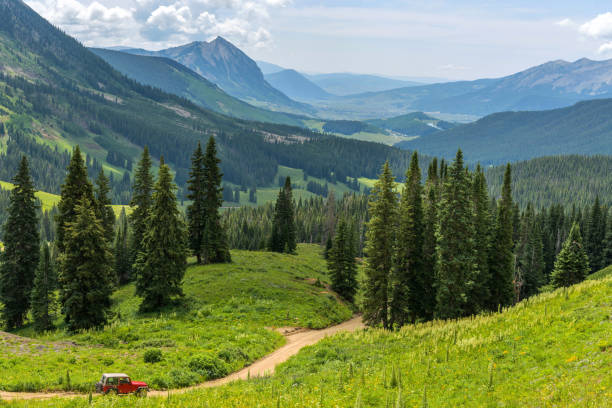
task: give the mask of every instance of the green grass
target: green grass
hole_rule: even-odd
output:
[[[232,251],[233,264],[189,267],[184,282],[185,300],[183,304],[158,315],[142,315],[137,312],[140,299],[134,295],[134,285],[121,287],[114,295],[114,320],[102,330],[91,330],[76,334],[70,334],[61,329],[37,337],[29,327],[17,333],[24,338],[0,336],[0,389],[18,391],[59,390],[67,389],[88,391],[99,378],[102,372],[126,372],[158,389],[188,386],[212,378],[205,373],[192,371],[188,365],[194,356],[205,355],[224,368],[224,373],[235,371],[276,349],[284,343],[284,338],[268,327],[294,326],[320,328],[349,319],[353,312],[320,287],[314,285],[312,279],[327,280],[325,264],[317,245],[299,245],[298,255],[285,255],[261,252]],[[151,349],[162,349],[163,359],[157,363],[144,363],[144,353]],[[69,371],[70,382],[66,377]]]
[[[438,321],[405,327],[395,332],[373,329],[328,338],[306,349],[279,367],[273,377],[233,383],[216,389],[201,389],[172,397],[141,399],[94,399],[93,406],[102,407],[292,407],[518,407],[612,407],[612,318],[612,276],[597,280],[590,280],[570,288],[536,296],[498,314],[483,315],[456,321]],[[89,407],[85,398],[68,402],[56,400],[40,402],[37,407]],[[24,406],[23,402],[14,405]]]
[[[40,201],[43,210],[51,210],[53,206],[57,205],[60,200],[60,196],[41,191],[36,191],[35,195]],[[0,181],[0,189],[8,190],[12,190],[15,186],[13,184],[8,182]]]

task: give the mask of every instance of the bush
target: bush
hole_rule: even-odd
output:
[[[186,387],[196,383],[200,380],[195,373],[180,369],[176,369],[169,372],[169,386],[173,388],[177,388]]]
[[[228,373],[228,368],[225,362],[219,358],[208,354],[202,354],[195,356],[189,361],[188,366],[190,370],[204,376],[207,380],[219,378],[226,376]]]
[[[156,363],[161,361],[162,359],[162,351],[158,349],[149,349],[151,350],[147,350],[144,354],[144,362],[147,363]]]
[[[226,347],[218,352],[218,357],[227,363],[238,360],[242,360],[249,361],[249,357],[247,353],[244,352],[241,348],[235,347]]]

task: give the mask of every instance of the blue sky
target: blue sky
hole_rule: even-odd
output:
[[[573,60],[584,57],[595,59],[612,58],[612,3],[602,1],[581,2],[571,1],[482,1],[472,0],[452,1],[434,0],[428,1],[282,0],[25,0],[28,4],[52,22],[88,45],[102,46],[121,45],[158,49],[197,40],[208,40],[220,34],[234,43],[254,58],[309,72],[344,72],[375,73],[393,76],[420,76],[462,79],[502,76],[551,60],[560,59]]]

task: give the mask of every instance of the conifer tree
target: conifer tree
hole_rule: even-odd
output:
[[[268,249],[275,252],[280,252],[295,253],[297,245],[296,238],[295,212],[292,194],[291,179],[287,177],[284,185],[279,191],[278,197],[275,206],[274,216],[271,234],[268,245]]]
[[[130,249],[130,240],[128,220],[124,207],[119,217],[114,249],[114,255],[115,267],[114,265],[115,275],[120,285],[124,285],[132,280],[131,274],[132,268]]]
[[[152,163],[147,146],[145,146],[140,160],[134,174],[134,178],[132,198],[130,204],[132,208],[132,212],[129,217],[132,228],[132,232],[130,248],[130,256],[131,264],[135,264],[138,253],[142,251],[142,240],[148,228],[147,223],[151,207],[153,186],[154,182],[151,170]]]
[[[109,182],[102,169],[101,169],[96,180],[95,196],[96,216],[100,219],[105,232],[105,238],[110,246],[112,245],[114,237],[115,216],[112,207],[112,203],[109,195],[110,191]]]
[[[0,301],[3,305],[2,316],[5,326],[9,329],[18,328],[22,326],[30,305],[30,299],[35,272],[39,259],[39,223],[37,215],[38,206],[34,195],[35,191],[31,178],[27,158],[23,156],[18,171],[13,180],[14,186],[9,197],[8,217],[3,229],[3,235],[4,251],[0,253]]]
[[[438,217],[439,179],[437,173],[437,161],[434,157],[428,171],[428,177],[425,186],[426,197],[425,202],[424,220],[423,255],[423,275],[431,283],[424,286],[428,289],[428,293],[423,298],[425,314],[423,319],[428,320],[433,319],[436,302],[435,275],[436,261],[436,245],[437,241],[436,234],[436,229]]]
[[[390,324],[400,326],[424,318],[427,314],[427,305],[424,301],[430,292],[429,288],[434,284],[425,273],[423,257],[424,234],[423,227],[423,205],[421,179],[421,172],[418,162],[418,154],[414,152],[411,159],[410,167],[406,174],[406,179],[399,207],[399,218],[393,271],[391,284],[392,288],[392,294],[390,302]]]
[[[140,310],[147,311],[154,311],[170,304],[174,299],[183,295],[182,284],[187,262],[188,246],[185,226],[180,213],[175,193],[176,187],[173,182],[169,167],[162,162],[159,172],[158,179],[153,191],[151,211],[146,222],[148,227],[142,240],[142,249],[139,254],[135,265],[136,277],[136,293],[143,298]]]
[[[497,211],[496,223],[493,240],[492,254],[490,264],[491,277],[489,305],[492,310],[497,310],[498,306],[506,306],[512,303],[514,296],[514,260],[513,249],[514,245],[513,236],[513,205],[511,191],[511,168],[508,163],[505,173],[502,189],[502,196],[497,207]]]
[[[204,243],[207,217],[205,203],[205,182],[204,155],[199,142],[191,160],[191,166],[190,177],[188,181],[188,187],[189,193],[187,196],[192,203],[187,207],[187,215],[189,242],[190,249],[197,259],[198,264],[202,264],[202,254]]]
[[[58,207],[58,214],[56,218],[57,228],[57,235],[56,244],[60,252],[65,252],[65,237],[68,224],[74,222],[76,217],[76,206],[85,196],[90,203],[94,202],[93,187],[89,180],[87,170],[78,144],[74,150],[67,171],[68,173],[64,183],[61,188],[61,198]]]
[[[590,264],[593,272],[600,270],[605,266],[603,261],[604,251],[604,245],[606,230],[606,218],[600,203],[599,196],[597,196],[590,213],[588,217],[585,245]]]
[[[540,287],[545,284],[542,236],[541,229],[538,221],[536,218],[533,208],[530,203],[525,212],[522,223],[522,232],[516,255],[517,259],[516,263],[518,271],[515,275],[520,283],[520,295],[518,300],[532,296],[538,293]]]
[[[382,324],[383,328],[390,329],[389,312],[389,292],[390,276],[393,265],[393,256],[397,225],[397,197],[395,191],[394,179],[388,161],[384,165],[379,179],[371,190],[369,200],[369,212],[370,218],[367,229],[365,255],[365,275],[363,309],[364,313],[363,318],[366,323],[371,326]]]
[[[462,151],[458,150],[454,163],[448,168],[441,197],[437,234],[436,295],[436,307],[435,314],[437,318],[458,318],[471,312],[473,299],[469,298],[476,274],[475,267],[474,232],[473,215],[471,201],[471,185],[464,168]]]
[[[48,243],[43,243],[40,253],[40,258],[38,266],[36,270],[34,281],[34,286],[31,297],[32,313],[33,322],[35,330],[39,332],[50,330],[54,327],[53,324],[54,312],[56,308],[56,302],[55,291],[57,288],[57,277],[55,271],[55,267],[51,255]]]
[[[567,287],[578,283],[584,280],[590,270],[588,257],[584,248],[580,231],[578,224],[574,222],[567,239],[564,243],[561,252],[559,253],[555,262],[555,267],[551,275],[551,282],[553,286],[557,288],[562,287]]]
[[[606,225],[606,233],[604,242],[603,259],[602,261],[604,266],[612,265],[612,220],[609,216]]]
[[[355,259],[354,236],[352,230],[347,224],[344,218],[341,218],[338,223],[332,246],[329,252],[328,263],[328,269],[330,276],[333,290],[349,302],[353,302],[357,287],[356,275],[357,271]]]
[[[211,136],[208,141],[203,162],[204,166],[203,180],[204,182],[204,199],[203,203],[205,220],[202,253],[204,263],[216,263],[231,262],[231,258],[225,230],[221,224],[219,211],[223,202],[223,190],[221,186],[222,175],[219,165],[221,160],[217,158],[217,153],[215,139]]]
[[[489,291],[490,280],[489,259],[491,252],[491,219],[489,211],[489,201],[487,190],[486,179],[482,168],[478,165],[473,179],[472,192],[472,196],[474,216],[474,245],[476,261],[476,272],[473,285],[470,292],[470,314],[478,313],[486,308],[490,296]]]
[[[73,331],[98,327],[106,323],[111,304],[111,296],[113,289],[113,274],[111,262],[111,255],[102,224],[96,215],[96,210],[94,205],[85,194],[75,207],[75,220],[66,224],[65,237],[65,248],[60,257],[61,271],[60,277],[61,291],[61,301],[68,327]]]

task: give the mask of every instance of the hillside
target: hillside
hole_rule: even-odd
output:
[[[326,99],[332,96],[331,94],[327,92],[298,72],[292,69],[289,69],[265,75],[265,79],[273,86],[291,98],[298,100],[306,101],[311,100]]]
[[[198,141],[206,141],[211,134],[217,137],[224,181],[243,186],[274,186],[279,165],[302,169],[310,176],[344,181],[346,177],[365,176],[373,177],[387,158],[398,169],[406,167],[410,154],[384,146],[341,139],[293,127],[239,120],[204,109],[187,100],[138,83],[125,77],[83,46],[48,23],[23,3],[10,0],[0,0],[0,63],[5,74],[0,77],[0,151],[0,179],[11,180],[22,154],[28,154],[36,187],[51,193],[59,193],[72,147],[79,144],[88,156],[88,163],[97,163],[114,177],[113,187],[129,197],[130,169],[146,143],[155,159],[163,155],[176,173],[176,182],[183,187],[188,176],[191,153]],[[334,160],[342,154],[352,160]]]
[[[398,147],[417,150],[425,154],[453,158],[458,147],[464,151],[466,160],[473,162],[479,161],[485,165],[522,160],[549,155],[578,154],[592,155],[597,154],[612,154],[612,114],[612,99],[603,99],[581,102],[566,108],[543,111],[521,112],[506,112],[489,115],[477,121],[426,137],[399,143]]]
[[[317,280],[327,282],[325,262],[320,255],[320,247],[316,245],[299,245],[297,256],[240,251],[232,251],[233,263],[225,265],[189,266],[184,280],[185,302],[158,315],[142,315],[138,313],[140,299],[134,295],[134,285],[121,287],[113,296],[115,319],[101,331],[89,331],[71,335],[60,329],[34,337],[33,331],[28,328],[15,333],[18,337],[0,332],[0,389],[10,391],[60,390],[65,389],[87,391],[103,371],[126,372],[149,383],[155,389],[184,387],[229,373],[249,364],[283,344],[285,340],[277,331],[265,328],[291,326],[320,328],[349,319],[352,313],[348,307],[338,301],[325,287],[316,285]],[[210,359],[218,370],[214,373],[188,368],[190,360],[199,356]],[[143,362],[144,352],[152,349],[162,350],[162,361],[152,364]],[[70,369],[70,382],[66,384],[64,375]],[[40,367],[34,376],[30,370],[33,366]],[[13,353],[20,349],[17,360]]]
[[[545,208],[557,203],[571,209],[572,205],[582,208],[587,205],[592,205],[598,196],[603,206],[612,207],[612,156],[588,156],[569,155],[537,158],[512,164],[512,187],[513,197],[523,208],[530,202],[537,208]],[[487,169],[485,174],[491,197],[500,197],[505,166],[500,166]]]
[[[422,85],[422,83],[411,81],[406,81],[394,79],[373,75],[345,73],[330,73],[328,74],[313,74],[305,75],[308,79],[329,93],[335,95],[343,96],[363,93],[366,92],[376,92],[389,90],[399,88]]]
[[[598,276],[573,287],[539,295],[498,313],[453,321],[439,321],[407,326],[393,332],[376,329],[334,336],[304,350],[277,369],[274,376],[233,383],[223,387],[202,389],[171,395],[175,406],[211,405],[251,407],[302,406],[377,407],[400,406],[471,406],[517,406],[609,407],[612,402],[612,378],[605,374],[612,363],[612,345],[609,334],[612,330],[611,312],[612,278],[603,270]],[[16,402],[15,406],[57,407],[106,406],[106,398],[95,398],[92,405],[84,399]],[[167,406],[167,396],[138,401],[122,398],[113,401],[113,407],[137,406],[158,407]]]
[[[384,117],[395,116],[412,111],[440,112],[452,114],[466,114],[480,116],[503,111],[552,109],[569,106],[579,101],[612,97],[612,60],[596,61],[583,58],[574,62],[560,61],[553,61],[501,78],[453,82],[420,86],[406,87],[386,91],[349,95],[337,100],[317,103],[318,108],[357,119],[363,119],[373,115]]]
[[[184,66],[169,58],[143,56],[117,51],[95,48],[90,48],[91,51],[103,59],[114,68],[128,77],[146,85],[158,88],[166,92],[183,97],[203,107],[226,115],[248,120],[286,124],[299,126],[302,122],[298,119],[287,114],[270,111],[252,106],[227,94],[216,85]]]
[[[210,42],[201,41],[158,51],[151,51],[140,49],[127,49],[123,52],[141,55],[158,56],[170,58],[189,68],[218,86],[226,92],[231,95],[252,103],[257,103],[275,110],[282,110],[294,113],[311,113],[315,111],[307,105],[293,101],[266,81],[260,69],[255,62],[239,49],[222,37],[218,37]]]
[[[416,112],[387,119],[379,119],[367,120],[366,122],[372,125],[383,129],[387,129],[393,131],[409,136],[426,136],[443,130],[447,130],[457,126],[457,124],[437,119],[422,112]]]

